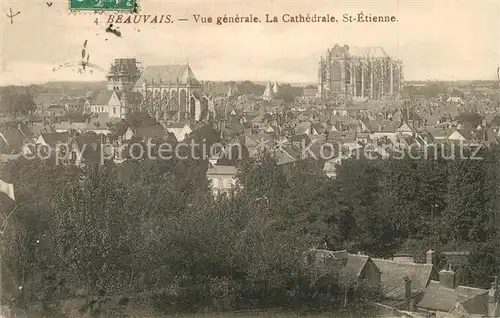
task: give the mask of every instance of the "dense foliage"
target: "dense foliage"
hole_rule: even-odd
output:
[[[166,312],[180,311],[227,310],[274,307],[324,310],[368,303],[377,297],[362,286],[347,290],[333,271],[320,277],[301,266],[301,255],[306,249],[327,243],[329,249],[336,250],[346,248],[352,252],[363,251],[373,256],[385,257],[404,250],[421,257],[431,247],[439,252],[448,249],[473,251],[469,260],[457,267],[463,284],[486,288],[498,268],[498,211],[499,175],[497,150],[484,150],[480,154],[484,160],[444,159],[439,156],[417,160],[406,158],[399,160],[348,160],[338,167],[337,179],[327,179],[297,166],[286,173],[268,155],[239,162],[239,182],[244,190],[219,200],[212,198],[205,175],[206,163],[196,160],[139,160],[118,167],[111,163],[83,170],[21,159],[7,163],[1,170],[1,179],[15,183],[20,207],[2,239],[2,275],[3,301],[17,299],[19,307],[32,302],[84,295],[94,299],[85,310],[96,309],[90,305],[116,295],[124,299],[142,299],[147,305]]]

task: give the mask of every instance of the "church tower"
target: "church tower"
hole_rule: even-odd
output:
[[[126,91],[131,91],[134,85],[135,85],[141,74],[141,72],[137,66],[138,62],[135,58],[123,58],[115,59],[114,63],[111,65],[110,70],[107,75],[107,90]]]

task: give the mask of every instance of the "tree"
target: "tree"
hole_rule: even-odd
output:
[[[17,92],[7,92],[2,95],[1,99],[1,103],[2,107],[1,111],[13,115],[24,115],[28,114],[36,109],[36,106],[33,100],[32,95],[28,92],[21,93]]]

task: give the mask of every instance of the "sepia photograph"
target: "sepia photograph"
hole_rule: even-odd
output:
[[[331,1],[293,0],[1,0],[0,12],[0,318],[218,317],[447,318],[500,318],[500,1],[391,0]]]

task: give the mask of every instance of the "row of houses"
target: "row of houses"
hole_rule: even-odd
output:
[[[473,317],[487,317],[491,318],[500,316],[500,308],[498,298],[498,284],[496,279],[492,282],[490,290],[460,285],[451,266],[438,270],[434,264],[434,251],[430,250],[426,253],[426,263],[416,263],[410,255],[396,255],[391,259],[383,259],[373,258],[362,253],[351,254],[346,251],[332,251],[324,249],[312,249],[304,253],[304,264],[325,270],[330,269],[337,271],[346,287],[351,287],[359,283],[363,282],[376,287],[380,287],[383,297],[382,303],[397,309],[413,313],[412,317],[440,317],[444,318]]]

